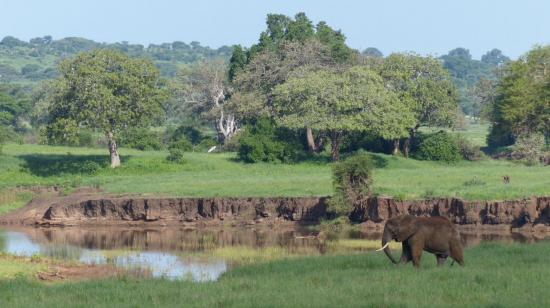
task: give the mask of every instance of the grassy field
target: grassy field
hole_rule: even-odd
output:
[[[110,193],[134,193],[208,197],[217,196],[316,196],[331,195],[331,164],[324,161],[309,161],[293,164],[247,164],[235,161],[235,153],[206,154],[202,153],[186,153],[186,164],[179,165],[165,161],[167,153],[162,151],[154,152],[121,149],[123,166],[112,171],[108,166],[107,149],[62,147],[8,144],[4,148],[4,155],[0,156],[0,190],[20,186],[57,185],[67,188],[85,186],[100,187]],[[527,197],[533,195],[550,195],[550,168],[541,166],[528,166],[505,161],[488,160],[476,162],[465,161],[455,164],[421,161],[385,155],[375,155],[378,167],[374,173],[374,193],[400,198],[447,197],[458,197],[471,200],[508,199]],[[511,183],[506,185],[501,181],[504,175],[510,175]]]
[[[423,307],[461,306],[480,307],[540,307],[549,306],[550,268],[547,261],[550,254],[550,242],[533,244],[486,244],[465,250],[466,266],[435,268],[435,257],[429,254],[424,255],[421,269],[417,270],[409,266],[392,266],[384,255],[379,253],[370,253],[341,256],[306,257],[242,266],[228,272],[217,282],[195,283],[184,281],[152,280],[140,280],[124,278],[83,282],[44,284],[21,276],[15,279],[0,279],[0,307],[78,307],[83,306],[106,307],[142,307],[146,306],[165,307],[183,306],[200,307],[259,307],[297,307],[414,306]]]

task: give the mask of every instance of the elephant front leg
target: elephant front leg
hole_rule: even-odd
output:
[[[412,260],[412,258],[410,246],[407,242],[408,241],[404,241],[403,243],[402,241],[402,253],[400,261],[400,264],[406,264]]]
[[[413,242],[409,243],[413,265],[418,268],[420,265],[421,256],[423,251],[424,245],[424,243],[420,241],[411,241]]]

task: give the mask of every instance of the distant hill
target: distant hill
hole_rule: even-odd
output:
[[[35,38],[28,41],[23,41],[11,36],[6,36],[0,42],[0,83],[32,83],[57,76],[56,65],[60,59],[72,56],[80,52],[98,48],[113,48],[135,57],[143,57],[151,59],[160,70],[162,75],[169,77],[174,76],[180,66],[202,60],[220,57],[227,59],[231,56],[232,48],[228,46],[224,46],[214,49],[202,45],[198,42],[187,43],[176,41],[171,43],[153,44],[146,46],[121,42],[109,44],[78,37],[71,37],[55,40],[50,36]]]

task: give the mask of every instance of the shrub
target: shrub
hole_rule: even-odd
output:
[[[422,160],[442,161],[450,163],[451,162],[456,162],[462,159],[458,143],[455,137],[443,131],[440,131],[436,133],[423,136],[420,142],[416,156],[418,158]]]
[[[187,140],[186,139],[182,139],[180,140],[171,142],[169,146],[169,150],[176,149],[181,150],[179,151],[186,152],[191,151],[193,147],[191,143]]]
[[[200,143],[205,137],[201,132],[201,131],[196,128],[192,126],[186,125],[181,125],[172,133],[171,138],[170,136],[171,141],[178,141],[184,139],[188,140],[192,145],[196,145]]]
[[[159,150],[163,147],[160,139],[158,135],[151,131],[147,129],[143,128],[133,128],[123,131],[120,135],[119,142],[121,146],[126,147],[132,148],[144,151],[147,150]]]
[[[482,160],[485,156],[478,146],[473,145],[471,142],[464,138],[460,136],[456,138],[456,139],[459,149],[462,158],[471,161],[477,161]]]
[[[515,144],[511,148],[511,158],[516,160],[520,160],[525,162],[529,165],[534,165],[539,163],[544,156],[545,139],[543,134],[532,133],[530,134],[523,134],[518,136]]]
[[[239,140],[238,156],[240,160],[251,163],[264,162],[283,162],[288,161],[296,157],[298,149],[302,147],[296,143],[293,132],[276,126],[273,120],[266,118],[259,118],[255,124],[246,127]]]
[[[184,151],[180,149],[176,148],[170,148],[169,151],[169,155],[167,156],[167,160],[171,162],[179,164],[183,164],[185,162],[184,157]]]
[[[78,133],[78,145],[81,147],[90,147],[94,146],[94,142],[93,135],[91,131],[82,129]]]
[[[333,165],[333,180],[334,194],[329,203],[328,209],[336,216],[348,215],[352,210],[355,204],[363,202],[369,197],[372,183],[372,178],[371,174],[374,164],[368,155],[364,153],[359,153]]]

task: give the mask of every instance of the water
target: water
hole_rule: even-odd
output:
[[[172,279],[190,279],[197,282],[217,280],[222,274],[242,260],[248,258],[271,258],[274,254],[291,255],[313,255],[354,252],[372,249],[378,244],[367,240],[379,240],[382,234],[374,232],[367,233],[355,231],[328,233],[317,236],[318,232],[303,228],[291,229],[259,229],[247,228],[210,230],[212,229],[191,230],[175,228],[156,229],[130,228],[99,228],[14,228],[0,230],[0,251],[22,256],[38,255],[58,259],[76,261],[86,264],[108,264],[123,268],[145,273],[150,276]],[[537,238],[520,234],[491,234],[463,233],[462,237],[467,247],[486,241],[515,242],[534,242]]]

